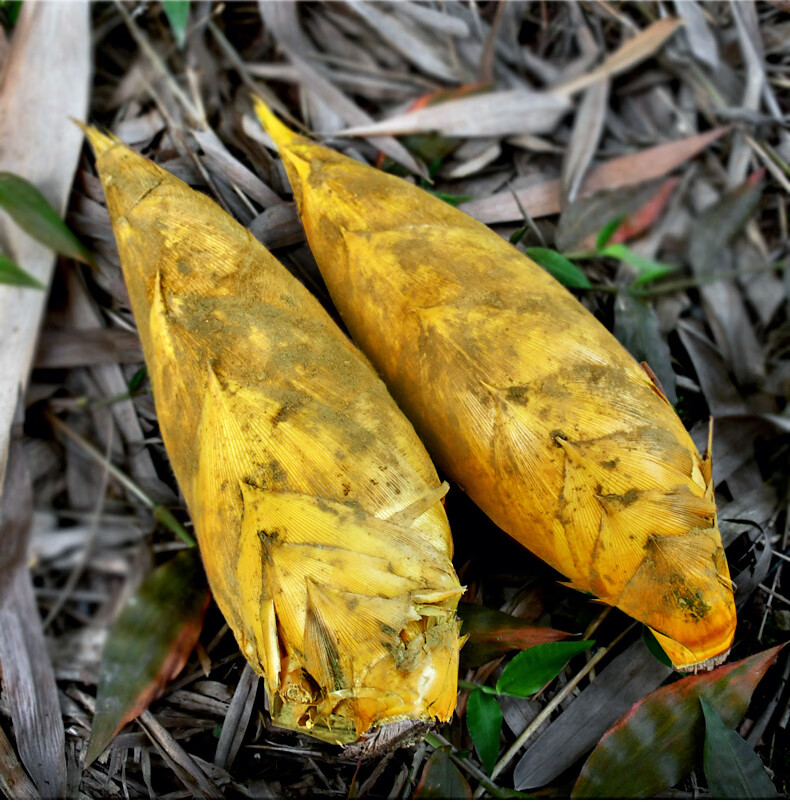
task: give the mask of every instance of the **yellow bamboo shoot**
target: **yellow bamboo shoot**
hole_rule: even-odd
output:
[[[211,589],[247,660],[267,681],[274,723],[337,743],[350,742],[372,727],[410,720],[448,720],[455,706],[459,640],[455,610],[461,590],[451,562],[451,538],[441,498],[445,491],[423,446],[373,370],[308,291],[243,228],[206,197],[113,139],[89,129],[150,377],[162,436],[175,474],[191,514]]]
[[[717,525],[709,451],[702,458],[667,398],[603,325],[542,269],[484,225],[419,188],[292,133],[259,102],[258,115],[280,150],[311,248],[334,301],[357,344],[372,361],[439,464],[500,527],[567,577],[570,586],[591,593],[649,626],[677,668],[707,667],[724,658],[733,640],[736,618],[728,569]]]

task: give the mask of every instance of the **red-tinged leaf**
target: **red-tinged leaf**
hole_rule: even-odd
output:
[[[572,798],[642,798],[654,796],[673,786],[692,769],[702,752],[705,726],[700,701],[703,697],[717,709],[727,727],[734,727],[744,715],[755,687],[776,658],[781,645],[735,663],[723,666],[708,673],[689,676],[650,694],[632,707],[603,737],[584,765],[572,793]]]
[[[414,795],[414,799],[471,799],[472,795],[469,784],[444,749],[437,749],[431,756],[426,763]]]
[[[198,550],[191,547],[154,571],[143,584],[137,594],[128,601],[111,630],[103,653],[99,675],[96,708],[86,759],[87,766],[99,756],[122,727],[145,710],[164,689],[169,681],[181,671],[199,636],[210,597]]]
[[[760,759],[743,738],[733,729],[726,726],[717,711],[704,698],[700,699],[704,715],[706,728],[704,751],[704,769],[711,796],[718,799],[774,799],[778,797],[777,791],[770,779]]]
[[[481,605],[460,603],[458,607],[458,614],[462,621],[462,633],[469,636],[461,652],[461,664],[465,667],[476,667],[510,651],[521,650],[540,644],[560,641],[570,636],[570,633],[549,628],[536,626],[521,619]]]
[[[670,178],[663,182],[654,196],[636,211],[626,216],[613,235],[609,242],[613,244],[623,243],[631,240],[650,230],[659,218],[680,181],[680,178]]]

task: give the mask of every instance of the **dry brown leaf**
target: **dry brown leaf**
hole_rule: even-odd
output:
[[[581,195],[604,189],[614,189],[635,184],[665,175],[693,157],[731,128],[726,126],[698,135],[660,145],[610,160],[592,170],[583,185]],[[516,221],[522,219],[522,212],[511,191],[505,190],[489,197],[462,204],[458,208],[487,224]],[[551,180],[516,193],[521,204],[533,218],[554,214],[560,212],[560,180]]]
[[[591,162],[598,148],[600,138],[607,115],[610,81],[607,79],[594,84],[587,89],[577,112],[572,135],[564,157],[561,178],[563,207],[572,202],[578,193]]]
[[[385,6],[356,0],[349,0],[348,5],[388,42],[398,52],[423,72],[445,81],[454,82],[462,78],[449,65],[446,49],[437,46],[442,40],[437,37],[430,39],[417,33],[418,26],[409,26],[393,15],[382,10]]]
[[[65,736],[54,673],[48,654],[27,563],[32,519],[32,494],[30,480],[24,461],[20,426],[11,436],[7,471],[3,488],[4,502],[0,516],[0,541],[3,545],[0,555],[0,673],[13,724],[17,750],[26,769],[43,798],[64,798],[66,785]]]
[[[286,52],[305,85],[320,96],[323,102],[330,106],[348,125],[368,125],[373,119],[347,96],[305,60],[302,56],[311,52],[313,48],[299,27],[295,5],[290,3],[279,3],[259,2],[259,8],[262,19]],[[378,149],[411,171],[427,178],[427,172],[398,141],[391,137],[371,137],[370,142]]]
[[[450,101],[392,117],[370,125],[362,125],[342,131],[343,136],[362,136],[399,135],[424,132],[437,132],[446,136],[462,136],[475,137],[547,132],[553,130],[560,118],[571,107],[567,97],[557,94],[529,91],[525,89],[495,91]]]
[[[623,72],[655,54],[684,22],[678,18],[664,18],[653,23],[646,29],[628,40],[602,62],[597,68],[566,83],[553,88],[553,92],[570,95],[604,78],[613,76]]]

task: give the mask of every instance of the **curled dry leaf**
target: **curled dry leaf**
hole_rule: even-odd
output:
[[[455,610],[461,589],[451,563],[451,538],[441,499],[445,492],[422,444],[380,380],[315,299],[251,235],[202,194],[98,131],[89,129],[149,372],[164,443],[192,517],[211,590],[250,664],[267,680],[274,723],[341,743],[353,741],[370,727],[408,719],[449,719],[455,703],[459,644]]]
[[[309,242],[332,296],[352,334],[380,372],[437,459],[495,523],[566,576],[574,588],[590,592],[650,626],[676,666],[691,666],[722,658],[732,643],[736,619],[729,573],[717,526],[709,453],[702,457],[666,398],[611,334],[547,273],[482,224],[418,188],[295,135],[259,103],[258,113],[282,154]]]

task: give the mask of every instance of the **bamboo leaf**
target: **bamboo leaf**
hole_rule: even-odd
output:
[[[190,4],[189,0],[163,0],[162,5],[170,26],[179,48],[183,48],[185,41],[187,24],[189,16]]]
[[[565,256],[551,249],[542,247],[531,247],[524,250],[525,254],[542,267],[558,281],[567,287],[588,289],[591,285],[585,274]]]
[[[472,794],[468,783],[444,749],[436,749],[426,763],[414,795],[414,799],[472,799]]]
[[[746,742],[734,729],[726,726],[718,712],[705,697],[701,697],[700,702],[704,715],[706,731],[704,749],[704,769],[711,796],[718,799],[774,799],[778,797],[777,790],[769,778],[760,759]]]
[[[569,633],[545,627],[539,627],[514,616],[477,604],[469,604],[461,602],[458,607],[458,614],[462,621],[462,634],[469,636],[461,652],[461,664],[466,667],[478,666],[498,656],[514,650],[523,650],[539,644],[560,641],[571,636]]]
[[[99,675],[95,715],[86,757],[86,766],[94,761],[123,726],[144,711],[163,690],[168,682],[181,671],[200,634],[204,615],[210,598],[197,549],[190,548],[156,569],[143,584],[137,594],[128,601],[112,628],[103,652]]]
[[[25,271],[5,256],[0,255],[0,284],[32,288],[42,290],[47,289],[39,280]]]
[[[735,726],[744,714],[756,685],[778,656],[781,645],[740,661],[703,674],[691,675],[651,693],[638,703],[605,734],[584,765],[572,793],[572,798],[643,798],[657,795],[676,783],[692,769],[701,752],[703,739],[703,717],[699,701],[702,696],[719,711],[726,726]]]
[[[618,215],[602,227],[597,239],[596,242],[595,248],[597,252],[601,253],[606,246],[608,244],[623,221],[626,215]]]
[[[467,704],[467,725],[471,736],[486,772],[490,775],[493,770],[499,751],[499,742],[503,718],[498,700],[493,696],[484,693],[478,689],[471,692]]]
[[[549,643],[538,645],[523,651],[511,660],[503,672],[496,686],[497,693],[524,698],[537,692],[548,682],[555,678],[571,658],[591,648],[595,641],[578,641],[562,643]]]
[[[40,242],[58,253],[93,265],[94,261],[92,256],[61,219],[56,211],[36,187],[22,177],[9,172],[0,172],[0,205],[24,231]]]
[[[678,270],[674,265],[663,263],[641,256],[621,243],[615,243],[598,250],[600,255],[605,257],[614,258],[627,263],[638,271],[638,276],[634,283],[638,286],[660,278]]]

